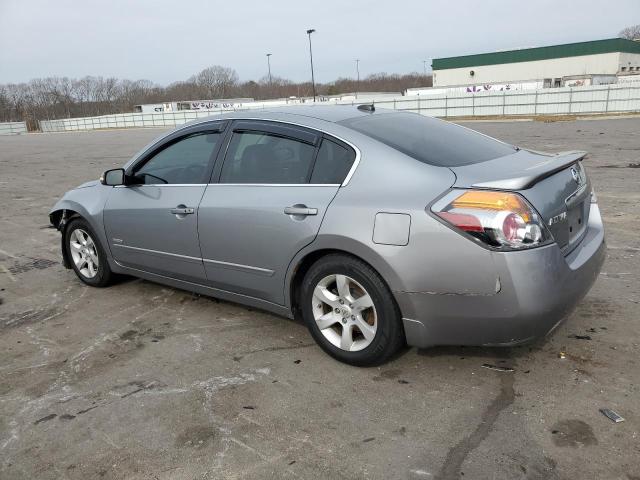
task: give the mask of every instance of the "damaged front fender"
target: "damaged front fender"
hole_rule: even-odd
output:
[[[54,206],[49,213],[49,218],[50,222],[61,234],[61,246],[63,261],[63,265],[67,268],[71,268],[70,259],[68,258],[64,242],[65,227],[74,217],[81,217],[89,223],[92,229],[108,253],[108,245],[103,224],[103,210],[109,194],[113,187],[105,186],[93,182],[90,184],[85,184],[78,188],[68,191]]]
[[[57,229],[61,234],[61,245],[62,263],[65,268],[70,269],[72,268],[70,259],[66,248],[64,242],[65,234],[64,229],[69,220],[69,211],[64,209],[52,211],[49,215],[51,225]],[[76,216],[78,215],[74,212],[71,212],[71,215]]]

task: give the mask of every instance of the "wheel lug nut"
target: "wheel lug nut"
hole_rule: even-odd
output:
[[[340,309],[339,308],[335,308],[335,313],[340,313]]]
[[[344,301],[341,299],[339,299],[339,303],[342,304],[344,304]]]
[[[343,324],[346,324],[347,321],[346,318],[343,318],[342,321]]]
[[[351,317],[351,320],[355,321],[355,317],[353,314]]]

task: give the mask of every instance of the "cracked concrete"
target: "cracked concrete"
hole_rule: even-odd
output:
[[[607,228],[609,251],[602,275],[573,315],[548,340],[525,347],[506,349],[450,347],[408,351],[381,368],[359,369],[336,363],[317,348],[303,325],[280,317],[132,278],[107,289],[88,289],[60,264],[58,232],[45,227],[48,209],[64,191],[118,165],[163,130],[132,130],[0,137],[0,198],[5,208],[0,211],[0,479],[184,479],[310,478],[633,479],[640,478],[639,356],[640,272],[639,169],[625,168],[640,156],[640,119],[554,122],[476,123],[470,127],[526,147],[551,150],[585,149],[592,153],[585,163],[596,188]],[[597,411],[604,406],[618,411],[627,421],[616,425]],[[482,369],[484,363],[513,368],[514,372]]]

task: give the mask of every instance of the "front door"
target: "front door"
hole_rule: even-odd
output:
[[[199,209],[198,227],[203,259],[208,282],[213,287],[258,298],[279,304],[284,304],[284,281],[288,266],[297,252],[313,241],[317,234],[327,207],[335,196],[353,161],[353,152],[328,140],[322,140],[322,134],[286,125],[275,126],[268,122],[239,121],[234,124],[232,136],[219,173],[219,182],[208,185]]]
[[[205,191],[211,166],[222,136],[220,132],[203,131],[172,139],[148,157],[135,165],[128,176],[128,185],[114,188],[107,201],[104,212],[104,222],[111,251],[115,260],[125,266],[174,278],[202,283],[205,277],[198,237],[198,206]]]

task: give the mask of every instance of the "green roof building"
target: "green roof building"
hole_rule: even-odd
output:
[[[640,75],[640,42],[617,38],[609,39],[515,50],[434,59],[432,65],[434,87],[537,81],[543,82],[545,87],[564,86],[567,79],[636,74]]]

